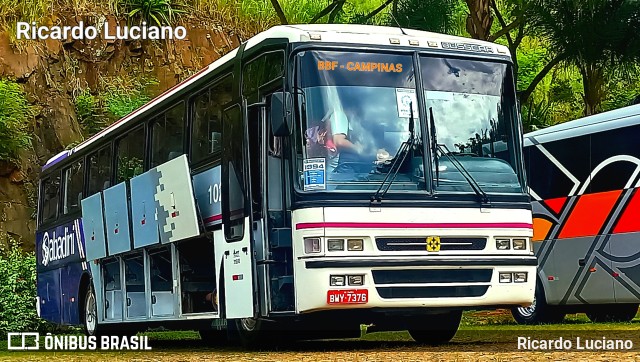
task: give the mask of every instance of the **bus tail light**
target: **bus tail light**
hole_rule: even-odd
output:
[[[318,238],[305,238],[304,241],[304,252],[308,254],[311,253],[320,253],[321,250],[320,245],[320,239]]]
[[[347,242],[347,250],[352,251],[363,251],[364,247],[364,243],[363,239],[348,239]]]

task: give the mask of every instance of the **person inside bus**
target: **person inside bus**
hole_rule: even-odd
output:
[[[355,142],[350,138],[351,128],[347,115],[341,108],[329,109],[321,121],[322,127],[325,131],[325,136],[327,143],[331,145],[331,152],[329,152],[329,161],[327,167],[328,173],[335,172],[339,164],[346,162],[352,162],[360,158],[363,154],[364,148],[361,144]]]

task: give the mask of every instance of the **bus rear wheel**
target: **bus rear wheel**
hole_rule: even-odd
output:
[[[413,319],[410,323],[408,331],[412,338],[418,343],[430,345],[437,345],[450,342],[457,332],[462,316],[462,311],[452,311],[442,314],[428,315]]]
[[[608,304],[606,305],[596,305],[591,307],[586,313],[587,317],[594,323],[611,322],[629,322],[634,318],[638,311],[639,304]]]

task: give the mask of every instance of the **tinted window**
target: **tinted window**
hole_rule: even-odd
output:
[[[80,202],[82,199],[83,194],[82,193],[84,181],[83,180],[83,162],[79,162],[64,171],[64,199],[63,214],[68,214],[80,210]]]
[[[89,178],[88,197],[111,186],[111,150],[110,146],[106,146],[89,157]]]
[[[213,86],[204,93],[195,98],[194,105],[192,140],[192,162],[198,162],[210,155],[218,153],[222,151],[222,117],[223,105],[231,101],[232,97],[232,76],[227,76],[217,84]]]
[[[41,190],[43,201],[42,205],[41,218],[41,222],[46,222],[55,219],[57,216],[57,207],[59,198],[59,194],[60,176],[56,175],[44,180],[42,184],[42,190]]]
[[[129,179],[142,173],[144,168],[145,135],[144,128],[141,127],[137,129],[129,132],[127,136],[119,140],[117,144],[117,165],[116,182],[118,183]]]
[[[152,168],[179,156],[184,153],[183,148],[184,112],[184,103],[182,102],[165,112],[155,119],[152,124],[152,151],[151,166]]]
[[[223,120],[224,137],[223,140],[224,144],[223,175],[223,190],[228,190],[222,199],[223,205],[223,217],[225,237],[229,241],[237,241],[243,238],[245,195],[243,147],[244,133],[242,118],[239,106],[235,106],[225,112]]]
[[[246,94],[256,92],[260,86],[265,84],[272,80],[282,76],[284,72],[284,52],[280,51],[268,53],[267,54],[249,62],[245,67],[243,71],[243,93]]]

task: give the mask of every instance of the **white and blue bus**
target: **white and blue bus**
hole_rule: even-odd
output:
[[[249,344],[293,330],[295,337],[359,335],[361,323],[373,330],[409,330],[415,340],[426,343],[448,342],[456,332],[464,309],[527,306],[533,301],[537,263],[531,249],[532,217],[522,158],[522,135],[509,50],[504,46],[462,38],[396,28],[348,25],[294,25],[275,27],[252,38],[201,71],[79,145],[50,159],[43,168],[40,183],[37,240],[38,310],[43,319],[62,324],[83,325],[89,335],[160,325],[199,330],[203,336],[237,336]]]

